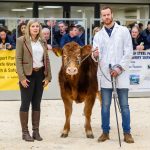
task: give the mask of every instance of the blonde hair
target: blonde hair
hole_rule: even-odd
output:
[[[37,22],[39,25],[39,32],[36,38],[37,40],[39,38],[44,39],[43,36],[42,31],[42,27],[40,23],[37,19],[33,19],[29,20],[26,27],[25,36],[26,39],[30,39],[31,35],[30,34],[30,27],[32,24]]]
[[[99,27],[95,27],[93,30],[93,35],[94,35],[99,31],[102,29]]]

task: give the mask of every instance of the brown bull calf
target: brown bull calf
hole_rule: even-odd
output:
[[[74,100],[77,104],[78,103],[84,102],[85,104],[84,110],[85,118],[85,130],[87,138],[94,138],[90,122],[91,122],[91,115],[96,96],[96,93],[98,89],[97,76],[97,63],[96,63],[92,60],[90,55],[92,47],[89,45],[83,46],[85,47],[80,47],[77,43],[73,42],[70,42],[65,45],[62,50],[62,64],[61,69],[59,75],[59,81],[62,99],[63,99],[65,110],[66,121],[64,125],[63,133],[62,133],[61,137],[67,137],[70,130],[70,120],[72,112],[72,105]]]

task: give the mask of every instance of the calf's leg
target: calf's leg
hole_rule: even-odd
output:
[[[85,130],[87,138],[94,138],[94,137],[92,130],[91,125],[90,121],[91,123],[91,118],[92,110],[95,100],[95,98],[93,98],[94,96],[93,97],[89,97],[89,98],[85,100],[84,115],[85,113]]]
[[[64,138],[68,137],[68,134],[70,130],[70,120],[72,112],[72,104],[73,102],[69,100],[64,100],[65,114],[66,120],[64,126],[63,133],[62,131],[61,137]]]

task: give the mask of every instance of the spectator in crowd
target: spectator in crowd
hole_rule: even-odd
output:
[[[54,33],[58,30],[56,24],[56,20],[46,20],[44,21],[45,25],[43,25],[43,28],[45,28],[45,27],[49,29],[50,30],[52,30],[52,34],[56,34]],[[53,18],[52,16],[51,18]]]
[[[67,29],[68,27],[66,23],[64,22],[59,22],[58,25],[59,30],[58,31],[54,33],[54,38],[59,45],[60,47],[60,43],[62,36],[66,34],[67,33]]]
[[[16,29],[15,27],[12,31],[12,32],[11,36],[14,42],[16,43]]]
[[[96,33],[100,31],[101,28],[99,27],[94,27],[93,32],[93,37],[94,37]]]
[[[7,33],[6,29],[2,28],[0,30],[0,49],[6,49],[11,50],[16,48],[16,44],[13,39],[10,35],[7,35]]]
[[[101,29],[102,28],[97,26],[93,28],[92,35],[92,42],[93,44],[93,39],[97,32],[99,32]]]
[[[47,46],[48,50],[52,50],[51,42],[50,35],[50,30],[47,28],[43,28],[42,31],[44,37],[47,42]]]
[[[22,23],[26,23],[27,25],[28,20],[26,20],[24,16],[20,16],[18,20],[17,19],[17,23],[18,25]]]
[[[16,54],[16,66],[19,79],[19,83],[21,95],[20,117],[20,119],[22,130],[22,138],[23,140],[32,142],[35,140],[41,141],[42,139],[39,132],[40,116],[40,114],[41,108],[40,108],[44,87],[48,85],[48,84],[51,80],[51,75],[49,59],[47,51],[46,41],[43,38],[42,32],[42,28],[40,24],[37,20],[30,20],[27,25],[26,30],[25,36],[22,36],[17,39]],[[29,111],[30,103],[32,107],[32,128],[33,132],[31,137],[28,129]]]
[[[142,33],[144,26],[142,23],[138,23],[139,28],[140,32],[141,33]]]
[[[73,41],[77,43],[81,46],[83,46],[84,45],[81,40],[78,36],[79,29],[75,26],[70,26],[69,29],[69,33],[64,35],[61,39],[60,45],[61,47],[62,48],[66,43],[71,42]]]
[[[80,25],[76,25],[77,29],[78,27],[79,33],[78,31],[78,36],[84,45],[85,45],[85,31],[84,27],[83,27]]]
[[[25,34],[26,24],[27,23],[23,22],[19,24],[18,27],[18,37],[26,35]]]
[[[48,50],[52,50],[52,47],[58,47],[58,45],[55,39],[53,37],[52,40],[52,46],[51,43],[51,34],[49,29],[47,28],[43,28],[42,31],[44,37],[47,42],[47,44]]]
[[[148,21],[147,28],[144,30],[143,30],[142,34],[141,34],[144,40],[144,46],[145,50],[148,49],[150,49],[150,21]]]
[[[13,35],[12,34],[12,33],[9,29],[8,31],[8,26],[4,25],[2,26],[0,26],[0,31],[3,30],[5,30],[6,34],[9,36]]]
[[[137,26],[133,26],[135,27],[132,27],[131,32],[132,42],[133,46],[133,50],[144,50],[144,41],[140,33],[140,31],[138,27]]]

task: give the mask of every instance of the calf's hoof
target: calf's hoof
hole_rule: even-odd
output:
[[[87,135],[87,139],[88,138],[94,139],[94,135],[92,133],[91,135]]]
[[[94,135],[93,135],[92,131],[87,131],[86,134],[87,138],[89,138],[94,139]]]
[[[69,136],[67,135],[69,134],[63,133],[61,134],[61,138],[65,138]]]

